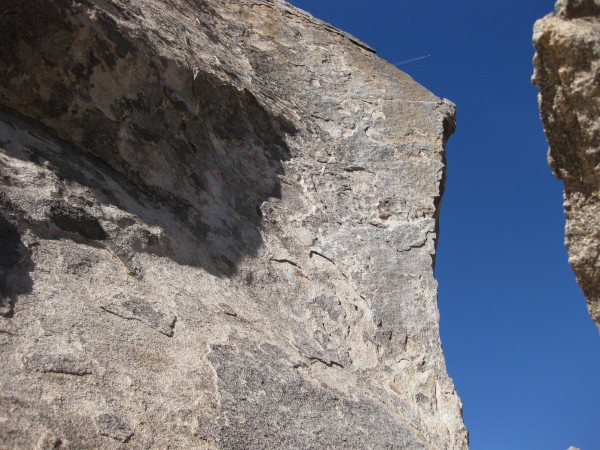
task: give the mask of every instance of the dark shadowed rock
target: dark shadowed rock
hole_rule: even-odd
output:
[[[4,217],[5,212],[10,206],[3,204],[0,192],[0,316],[8,317],[12,316],[15,296],[19,293],[17,283],[10,283],[11,279],[11,274],[14,276],[28,256],[28,250],[24,245],[21,239],[21,235],[14,224]]]

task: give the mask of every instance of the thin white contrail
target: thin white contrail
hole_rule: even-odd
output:
[[[402,61],[398,62],[392,64],[394,65],[401,65],[425,59],[431,56],[432,55],[426,55]]]

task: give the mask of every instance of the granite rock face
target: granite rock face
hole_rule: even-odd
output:
[[[534,44],[536,48],[534,82],[540,89],[540,109],[550,147],[548,158],[551,167],[556,176],[564,182],[564,202],[566,218],[566,242],[569,252],[569,260],[589,305],[589,310],[594,321],[600,327],[600,68],[600,0],[559,0],[556,5],[556,12],[536,22],[534,32]]]
[[[2,317],[0,321],[0,448],[355,448],[466,449],[468,444],[458,397],[447,374],[438,332],[437,285],[433,275],[439,206],[445,174],[444,147],[454,127],[454,105],[435,96],[377,56],[367,45],[282,1],[154,0],[4,0],[0,5],[0,275]]]

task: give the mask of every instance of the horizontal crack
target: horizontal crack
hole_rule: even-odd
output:
[[[340,363],[336,361],[330,360],[326,360],[322,358],[318,357],[311,356],[309,357],[305,357],[310,361],[315,362],[319,362],[329,367],[337,366],[341,368],[345,367]]]
[[[286,259],[281,259],[271,258],[270,261],[272,261],[280,263],[286,263],[294,266],[300,269],[302,269],[301,266],[294,262],[290,260]]]

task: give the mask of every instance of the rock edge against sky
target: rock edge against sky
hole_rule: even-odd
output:
[[[555,175],[564,182],[564,203],[566,219],[565,242],[569,252],[569,260],[588,303],[590,314],[600,328],[600,123],[598,116],[600,109],[600,0],[559,0],[556,5],[556,12],[540,20],[535,24],[533,41],[536,50],[534,82],[540,89],[540,109],[550,147],[548,157],[549,163]]]

